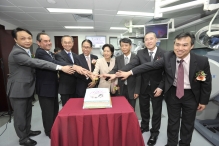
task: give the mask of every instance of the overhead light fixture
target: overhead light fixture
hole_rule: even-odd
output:
[[[93,29],[95,27],[91,26],[64,26],[64,28],[69,29]]]
[[[49,12],[54,13],[68,13],[83,14],[92,14],[92,9],[70,9],[56,8],[46,8]]]
[[[126,11],[119,11],[118,10],[117,15],[125,15],[138,16],[149,16],[153,17],[154,15],[154,13],[150,13],[140,12]]]
[[[55,4],[57,2],[54,0],[47,0],[48,3]]]
[[[123,27],[110,27],[110,29],[119,30],[127,30],[127,28]]]

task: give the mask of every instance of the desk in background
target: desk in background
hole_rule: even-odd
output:
[[[144,146],[144,143],[141,131],[140,130],[139,123],[136,115],[133,109],[125,98],[120,96],[121,97],[112,97],[112,108],[104,109],[82,109],[83,103],[84,98],[79,98],[69,99],[67,103],[59,113],[56,119],[52,128],[51,135],[51,146]]]

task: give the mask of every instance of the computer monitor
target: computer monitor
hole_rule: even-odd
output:
[[[105,43],[106,45],[106,36],[86,36],[86,39],[88,39],[92,42],[93,46],[93,48],[98,48],[104,45]]]
[[[157,38],[161,40],[164,39],[168,39],[168,30],[169,26],[168,23],[162,23],[158,24],[151,24],[145,25],[144,30],[144,34],[148,33],[149,32],[154,32],[156,34]]]

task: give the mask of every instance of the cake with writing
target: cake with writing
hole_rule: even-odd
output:
[[[111,108],[112,106],[112,105],[109,89],[107,88],[88,88],[87,90],[86,88],[86,93],[84,99],[83,109],[96,108]]]

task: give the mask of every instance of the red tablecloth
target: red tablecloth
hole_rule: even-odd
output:
[[[141,131],[140,130],[139,125],[136,114],[133,109],[125,98],[120,96],[121,97],[112,97],[112,108],[104,109],[82,109],[83,103],[84,98],[78,98],[70,99],[59,113],[56,119],[52,128],[51,135],[51,146],[144,146],[144,143]]]

